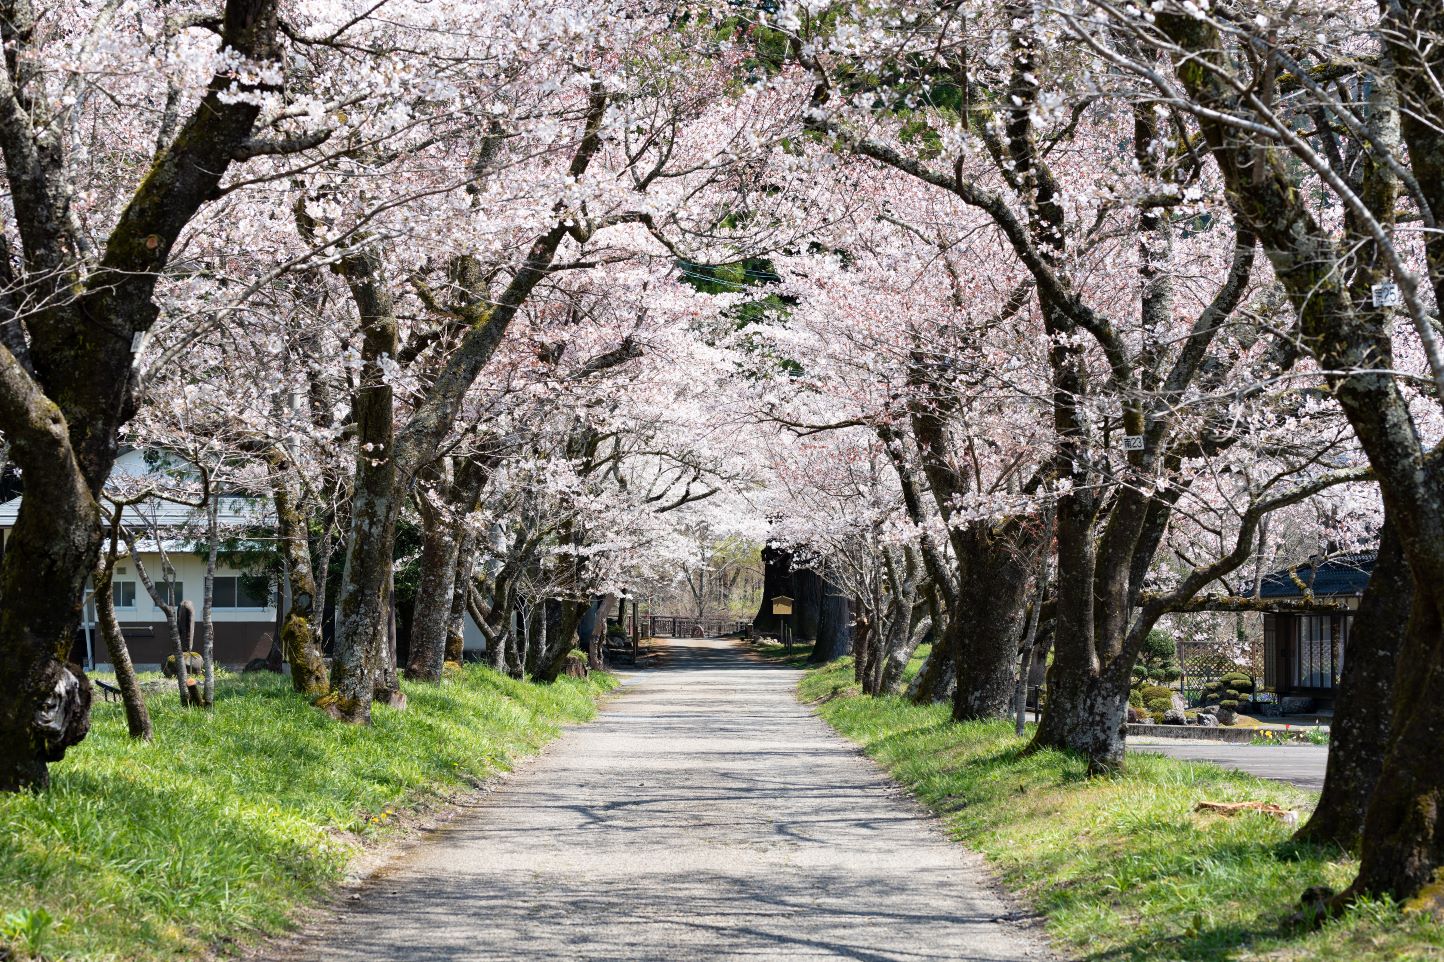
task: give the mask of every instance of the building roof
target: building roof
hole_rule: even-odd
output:
[[[1317,564],[1307,563],[1275,571],[1264,576],[1261,583],[1260,596],[1264,598],[1305,598],[1308,589],[1312,588],[1312,596],[1321,598],[1362,595],[1374,567],[1376,552],[1359,552],[1334,557]]]

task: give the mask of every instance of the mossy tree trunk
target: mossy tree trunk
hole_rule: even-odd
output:
[[[290,587],[288,607],[283,616],[280,631],[280,642],[285,659],[291,666],[291,684],[296,692],[313,699],[323,697],[331,689],[323,657],[317,604],[320,598],[313,567],[307,518],[302,509],[302,496],[298,485],[284,464],[273,464],[271,479],[273,503],[276,511],[278,538]]]

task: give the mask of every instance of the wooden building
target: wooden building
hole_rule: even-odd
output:
[[[1375,555],[1371,552],[1345,555],[1272,572],[1263,578],[1260,593],[1262,599],[1289,603],[1290,610],[1267,612],[1263,615],[1263,686],[1283,697],[1308,697],[1324,701],[1331,700],[1342,672],[1355,611],[1374,566]]]

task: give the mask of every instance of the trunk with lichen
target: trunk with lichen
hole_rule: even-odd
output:
[[[314,699],[326,694],[330,687],[321,647],[317,601],[320,596],[315,579],[306,517],[302,510],[299,486],[279,464],[272,473],[272,495],[277,517],[277,534],[290,586],[289,604],[282,617],[280,639],[283,656],[291,666],[291,682],[295,692]]]
[[[392,298],[386,287],[378,253],[370,247],[345,257],[337,268],[348,283],[362,323],[362,368],[353,403],[357,447],[344,568],[336,605],[336,629],[330,693],[319,703],[333,716],[348,722],[369,723],[376,690],[386,685],[389,614],[388,587],[392,569],[395,528],[399,509],[394,445],[393,394],[382,364],[398,350],[398,330]]]

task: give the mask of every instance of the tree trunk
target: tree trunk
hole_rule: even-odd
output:
[[[203,583],[202,612],[202,647],[203,681],[201,697],[201,704],[206,707],[214,705],[215,678],[213,605],[215,576],[219,544],[218,511],[216,495],[212,492],[207,505],[207,534],[208,540],[207,565]]]
[[[795,568],[792,573],[792,584],[794,592],[793,613],[790,617],[789,625],[793,644],[815,643],[818,639],[825,588],[824,578],[817,572],[807,568]],[[815,648],[813,655],[819,654]]]
[[[100,629],[110,655],[126,716],[130,738],[149,741],[153,738],[153,729],[125,639],[116,617],[113,598],[112,570],[108,565],[98,566],[93,578],[95,606]]]
[[[818,605],[818,620],[816,630],[816,642],[808,660],[814,663],[825,663],[844,657],[852,652],[851,600],[823,576],[817,578],[820,594]]]
[[[22,502],[0,573],[0,791],[47,787],[48,765],[89,732],[89,684],[83,672],[66,664],[81,618],[85,583],[100,559],[101,533],[97,498],[118,452],[118,430],[134,416],[136,374],[133,354],[121,347],[150,329],[160,311],[152,295],[174,243],[202,205],[212,199],[237,150],[250,133],[264,95],[274,89],[270,80],[238,79],[230,63],[221,64],[171,144],[157,155],[102,242],[97,263],[83,264],[75,252],[87,249],[69,209],[70,183],[61,151],[40,145],[41,125],[10,97],[12,110],[0,142],[8,171],[25,173],[8,181],[11,214],[24,246],[16,265],[26,273],[6,286],[24,292],[33,310],[26,322],[28,367],[7,346],[0,350],[0,425],[31,496]],[[256,64],[279,60],[275,0],[228,0],[219,21],[220,47]],[[34,58],[29,31],[10,31],[10,57]]]
[[[1369,803],[1383,763],[1383,748],[1389,744],[1398,654],[1404,644],[1414,592],[1413,580],[1404,559],[1400,542],[1387,518],[1381,533],[1377,560],[1352,624],[1330,735],[1325,783],[1314,813],[1297,834],[1298,839],[1357,850]]]
[[[907,697],[910,701],[921,704],[952,700],[957,678],[955,659],[957,640],[953,631],[959,617],[954,613],[949,613],[945,618],[941,631],[935,620],[932,625],[932,646],[917,675],[908,688]]]
[[[957,721],[1008,717],[1014,689],[1019,633],[1024,614],[1030,569],[1020,541],[1021,525],[1010,523],[995,530],[981,524],[973,525],[958,542],[967,548],[967,557],[960,559],[958,652],[952,718]]]
[[[0,791],[48,787],[48,762],[61,760],[66,748],[82,740],[89,729],[88,702],[82,716],[80,700],[72,700],[77,714],[56,733],[39,731],[36,723],[48,697],[68,685],[66,661],[80,622],[85,579],[99,558],[101,538],[99,510],[86,483],[67,454],[61,470],[48,470],[37,458],[15,458],[24,470],[27,486],[36,495],[23,501],[0,570],[0,697]],[[21,442],[11,435],[12,448]]]
[[[467,596],[472,577],[473,567],[474,538],[467,532],[459,539],[456,565],[453,575],[453,583],[448,622],[445,656],[446,661],[460,664],[464,657],[465,633],[465,620],[467,613]]]
[[[396,461],[394,448],[393,393],[381,362],[396,355],[399,335],[391,298],[382,279],[379,256],[371,249],[345,257],[337,269],[346,277],[361,318],[363,367],[353,401],[357,448],[345,562],[336,605],[336,623],[331,693],[322,704],[337,719],[355,723],[369,723],[373,697],[379,682],[384,684],[389,613],[387,591],[393,563],[395,523],[399,511]]]
[[[1131,680],[1132,663],[1123,666],[1124,659],[1106,656],[1104,639],[1099,638],[1095,578],[1098,563],[1092,511],[1069,496],[1060,499],[1057,511],[1058,571],[1056,582],[1056,655],[1048,677],[1048,701],[1031,745],[1080,753],[1087,758],[1091,772],[1115,769],[1123,762],[1126,700]]]
[[[284,656],[291,666],[291,684],[296,692],[314,700],[326,695],[330,687],[321,647],[321,634],[316,604],[322,597],[315,580],[307,522],[302,513],[294,483],[282,470],[272,469],[272,493],[277,519],[278,537],[290,587],[289,604],[282,621],[279,637]]]
[[[773,598],[779,595],[793,597],[791,562],[791,554],[767,544],[762,550],[763,574],[763,590],[761,602],[752,624],[757,633],[779,636],[782,628],[782,618],[772,612]]]
[[[556,625],[555,634],[548,638],[546,649],[539,654],[537,666],[533,673],[534,679],[548,684],[560,677],[567,657],[574,645],[582,617],[588,606],[576,601],[566,600],[561,602],[560,616]]]
[[[417,499],[423,526],[423,544],[419,563],[420,575],[410,633],[410,648],[406,674],[409,679],[437,683],[441,680],[456,584],[456,575],[459,547],[456,527],[443,509],[431,503],[424,492]]]
[[[899,688],[906,668],[920,644],[931,630],[931,619],[922,617],[915,626],[910,620],[903,620],[901,628],[902,634],[901,643],[891,645],[881,668],[881,679],[878,686],[878,694],[885,695],[894,694]]]

